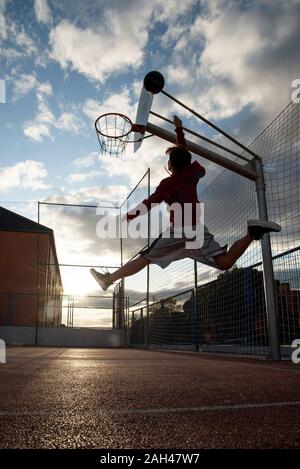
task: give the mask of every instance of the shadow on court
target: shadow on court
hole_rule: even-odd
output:
[[[300,409],[300,367],[287,362],[274,363],[248,359],[225,358],[192,354],[122,349],[78,349],[32,348],[8,348],[7,364],[0,364],[0,448],[296,448],[300,447],[299,413]]]

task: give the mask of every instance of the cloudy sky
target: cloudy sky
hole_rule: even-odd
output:
[[[100,156],[93,123],[97,116],[108,111],[122,112],[134,119],[143,77],[150,70],[156,69],[164,73],[167,90],[248,144],[290,101],[292,80],[300,77],[299,55],[300,31],[300,0],[248,0],[242,1],[202,0],[109,0],[0,0],[0,78],[6,83],[6,103],[0,105],[1,158],[0,163],[0,202],[30,202],[41,200],[75,203],[118,203],[150,166],[152,170],[152,184],[156,184],[163,173],[165,142],[152,138],[145,142],[138,153],[134,155],[130,144],[125,156],[119,159]],[[163,96],[155,96],[153,109],[170,118],[175,111],[184,119],[186,126],[204,132],[205,128]],[[200,183],[205,187],[218,173],[219,169],[207,164],[208,177]],[[32,208],[16,204],[10,206],[33,216]],[[208,130],[209,137],[219,138]]]

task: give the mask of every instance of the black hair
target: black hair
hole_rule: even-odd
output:
[[[187,166],[191,164],[191,160],[192,156],[190,152],[185,148],[181,146],[174,146],[167,149],[165,153],[169,155],[169,158],[172,168],[176,171],[180,170]]]

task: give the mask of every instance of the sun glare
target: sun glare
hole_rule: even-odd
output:
[[[93,294],[97,288],[96,284],[88,269],[73,268],[75,269],[68,269],[68,272],[64,272],[62,276],[63,285],[64,289],[64,295],[84,295]]]

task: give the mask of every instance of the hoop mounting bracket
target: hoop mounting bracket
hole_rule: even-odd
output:
[[[132,124],[132,128],[131,130],[132,132],[143,133],[145,132],[146,128],[144,125],[138,124]]]

